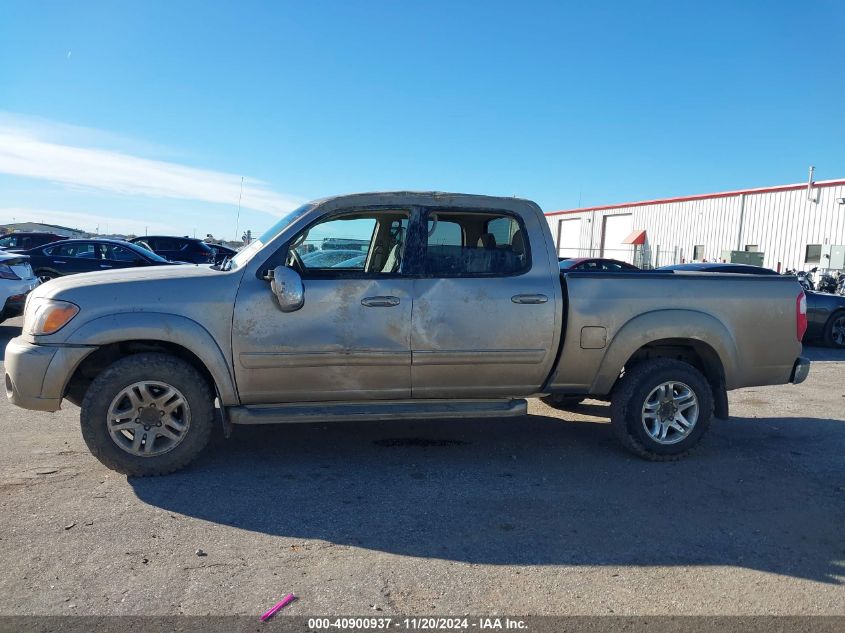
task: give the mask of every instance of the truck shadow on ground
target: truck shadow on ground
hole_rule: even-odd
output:
[[[367,548],[403,555],[499,565],[729,565],[838,584],[845,578],[845,477],[840,466],[845,442],[845,421],[807,418],[756,419],[736,418],[716,423],[701,447],[684,462],[649,464],[617,449],[608,424],[533,415],[514,419],[239,427],[230,440],[217,439],[197,463],[181,473],[161,478],[129,480],[140,500],[160,508],[253,532]]]
[[[812,361],[845,361],[845,349],[838,349],[829,347],[817,346],[811,346],[804,344],[803,355],[810,359]]]

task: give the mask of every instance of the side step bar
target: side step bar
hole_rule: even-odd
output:
[[[521,399],[466,400],[421,400],[350,402],[303,403],[270,405],[254,405],[227,407],[226,412],[230,423],[241,425],[287,423],[344,422],[360,420],[365,421],[374,421],[416,419],[479,418],[522,416],[527,413],[527,400]]]

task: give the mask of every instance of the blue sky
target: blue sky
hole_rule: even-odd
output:
[[[809,164],[817,165],[817,179],[845,178],[845,3],[836,1],[772,2],[301,2],[87,1],[55,2],[0,0],[0,221],[44,220],[102,231],[192,233],[234,237],[241,176],[245,179],[240,228],[260,232],[299,201],[343,192],[390,189],[433,189],[529,197],[550,210],[642,199],[804,181]]]

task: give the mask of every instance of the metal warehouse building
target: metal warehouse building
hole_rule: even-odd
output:
[[[631,262],[645,268],[692,261],[742,261],[759,264],[776,270],[820,268],[844,269],[845,263],[845,179],[726,192],[551,212],[546,214],[561,257],[607,257]]]

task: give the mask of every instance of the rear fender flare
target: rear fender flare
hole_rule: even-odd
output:
[[[713,349],[721,362],[726,388],[730,390],[740,368],[737,344],[732,334],[721,321],[709,314],[691,310],[659,310],[637,316],[625,323],[614,335],[591,387],[590,394],[605,395],[610,392],[624,366],[637,351],[648,344],[667,339],[695,341],[702,343]]]

